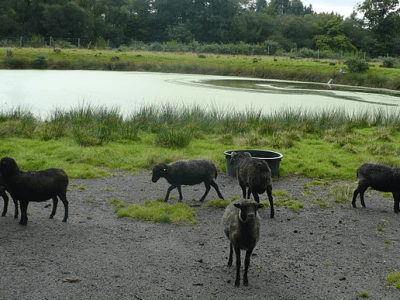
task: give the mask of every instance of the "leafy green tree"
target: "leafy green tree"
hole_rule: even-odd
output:
[[[373,49],[373,45],[376,44],[376,40],[371,33],[369,29],[364,26],[364,22],[357,17],[357,13],[353,12],[350,16],[343,21],[343,26],[345,35],[349,38],[354,46],[358,49],[362,49],[362,51],[368,53],[368,54],[372,53]]]
[[[169,25],[166,31],[169,40],[173,40],[178,42],[181,43],[189,43],[193,41],[193,35],[190,29],[190,24],[191,23],[187,22],[186,23],[182,23],[177,25],[173,27]]]
[[[44,36],[50,36],[56,38],[90,38],[93,31],[93,20],[89,12],[80,6],[75,1],[71,1],[63,5],[56,4],[50,5],[43,5],[41,21],[42,28],[44,29]]]
[[[373,55],[382,55],[389,54],[398,55],[398,48],[397,44],[400,38],[400,18],[399,14],[400,10],[399,5],[399,0],[366,0],[357,6],[357,10],[364,14],[363,19],[366,25],[371,31],[376,42],[374,46]]]
[[[17,13],[13,7],[12,5],[12,1],[8,0],[5,0],[0,2],[0,36],[7,37],[7,36],[11,36],[16,33],[19,29],[19,25],[17,21]]]
[[[316,35],[314,39],[317,48],[321,50],[325,50],[342,51],[351,52],[356,50],[355,46],[352,44],[350,39],[344,34],[343,18],[338,15],[326,14],[322,15],[324,22],[321,22],[320,25],[322,30],[322,34]]]

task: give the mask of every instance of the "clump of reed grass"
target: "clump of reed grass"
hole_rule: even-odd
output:
[[[174,149],[187,147],[190,143],[192,139],[192,134],[190,131],[178,130],[167,128],[165,129],[160,131],[156,136],[155,141],[155,145],[161,147]]]

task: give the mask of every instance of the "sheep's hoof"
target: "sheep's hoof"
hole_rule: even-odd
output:
[[[19,224],[22,225],[26,226],[27,225],[27,221],[20,221]]]

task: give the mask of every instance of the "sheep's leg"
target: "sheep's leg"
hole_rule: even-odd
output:
[[[354,191],[353,195],[352,204],[353,208],[356,208],[356,198],[359,193],[359,189],[358,188]]]
[[[236,261],[236,275],[235,286],[238,287],[240,286],[240,270],[241,264],[240,253],[240,249],[239,247],[235,247]]]
[[[9,197],[7,195],[3,189],[3,193],[2,191],[1,195],[4,200],[4,206],[2,214],[2,216],[5,216],[7,212],[8,208]]]
[[[247,199],[250,199],[251,190],[249,186],[247,194]]]
[[[212,187],[216,190],[217,193],[219,198],[222,199],[224,199],[221,193],[217,184],[213,181],[210,183]]]
[[[69,204],[67,199],[66,197],[66,193],[61,195],[60,194],[60,199],[62,202],[64,206],[64,219],[61,221],[66,222],[68,218],[68,211],[69,213],[68,208]]]
[[[230,244],[230,252],[228,262],[228,267],[231,267],[232,266],[233,258],[233,247],[231,243]]]
[[[274,208],[273,201],[272,190],[272,186],[268,186],[267,189],[267,193],[269,201],[270,207],[270,218],[274,218]]]
[[[360,196],[362,208],[363,206],[365,209],[366,206],[364,200],[364,194],[365,190],[361,190],[363,191],[360,191]]]
[[[203,196],[201,197],[200,202],[203,202],[208,194],[210,190],[210,183],[208,182],[204,182],[206,189],[206,190]]]
[[[18,200],[14,195],[10,193],[12,199],[14,204],[14,219],[17,219],[19,214],[18,207]]]
[[[177,187],[179,195],[179,202],[181,202],[183,198],[181,189],[181,185],[178,185]]]
[[[12,199],[13,199],[15,211],[14,214],[14,219],[17,219],[18,217],[19,212],[18,211],[18,200],[11,195]]]
[[[254,199],[258,204],[260,202],[259,195],[255,192],[251,193],[253,194]]]
[[[23,225],[27,225],[27,221],[28,221],[27,215],[28,201],[20,201],[21,218],[19,224]]]
[[[239,180],[239,184],[242,190],[244,200],[245,198],[246,200],[246,185],[240,178]]]
[[[53,199],[53,206],[51,214],[49,218],[52,219],[53,219],[54,216],[56,212],[58,203],[58,199],[56,195],[55,197],[51,198]]]
[[[244,286],[248,286],[248,267],[249,269],[250,259],[251,255],[254,248],[252,248],[246,251],[245,262],[245,268],[244,272],[243,281]]]
[[[392,192],[394,200],[394,211],[395,213],[399,213],[400,211],[399,207],[400,197],[400,193],[396,192]]]
[[[176,185],[172,185],[167,189],[167,193],[164,200],[166,202],[168,202],[170,193],[171,191],[172,190],[178,186]]]

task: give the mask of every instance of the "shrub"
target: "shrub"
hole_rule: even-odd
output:
[[[106,42],[103,37],[99,36],[96,41],[96,48],[99,49],[106,49],[107,45]]]
[[[34,35],[27,43],[27,45],[36,48],[38,48],[46,46],[46,45],[45,41],[43,37],[39,35]]]
[[[31,66],[36,69],[45,69],[47,65],[46,57],[42,54],[40,54],[35,57],[35,59],[31,62]]]
[[[395,66],[396,61],[395,58],[391,57],[385,57],[383,60],[382,65],[383,67],[388,68],[394,68]]]
[[[318,52],[308,48],[302,48],[298,51],[297,56],[298,57],[314,58],[318,58]]]
[[[5,68],[12,69],[27,69],[29,66],[29,61],[25,58],[17,58],[10,56],[6,56],[3,61]]]
[[[154,43],[153,43],[149,46],[149,50],[152,51],[163,51],[163,47],[162,44],[161,44],[157,42]]]
[[[362,73],[368,70],[369,68],[369,66],[367,62],[363,59],[355,57],[354,57],[347,59],[348,60],[344,63],[346,64],[349,71],[349,72],[356,73]]]

